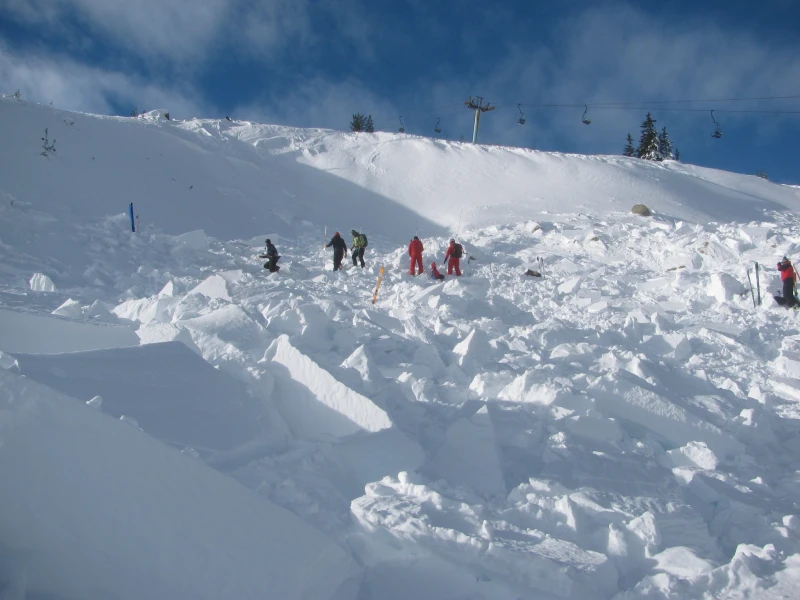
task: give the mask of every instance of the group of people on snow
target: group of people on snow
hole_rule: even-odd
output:
[[[411,259],[408,273],[413,276],[424,274],[423,257],[424,246],[416,234],[409,244],[408,253]],[[463,255],[463,246],[451,238],[444,258],[447,268],[448,275],[461,276],[460,260]],[[351,230],[352,242],[350,249],[353,265],[364,268],[365,264],[364,256],[368,243],[366,235],[355,230]],[[333,270],[338,272],[342,267],[342,262],[348,251],[347,244],[338,231],[324,247],[333,249]],[[266,251],[258,256],[269,260],[263,265],[271,272],[276,272],[281,269],[276,265],[280,257],[270,239],[266,239]],[[432,279],[443,280],[445,276],[437,270],[436,262],[432,262],[430,266]]]
[[[409,242],[408,253],[410,257],[409,274],[412,276],[421,275],[424,271],[422,257],[424,247],[417,235]],[[452,275],[455,271],[455,276],[461,276],[460,264],[460,260],[463,255],[463,247],[451,237],[449,244],[444,260],[448,267],[448,275]],[[445,276],[438,272],[435,261],[430,264],[431,270],[431,277],[437,280],[443,280]]]

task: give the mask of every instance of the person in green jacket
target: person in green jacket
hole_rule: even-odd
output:
[[[360,233],[355,230],[350,230],[353,237],[351,249],[352,260],[354,266],[357,266],[359,259],[361,268],[364,268],[365,264],[364,257],[365,250],[367,246],[367,237],[363,234]]]

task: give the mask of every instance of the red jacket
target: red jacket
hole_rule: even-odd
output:
[[[781,280],[785,281],[788,279],[795,279],[795,274],[794,269],[791,262],[789,260],[778,263],[777,267],[781,274]]]
[[[424,248],[422,242],[418,239],[413,239],[410,243],[408,249],[408,255],[412,257],[418,256],[422,256]]]
[[[444,260],[445,264],[448,260],[452,255],[455,249],[455,242],[449,244]],[[452,259],[458,260],[457,256]]]

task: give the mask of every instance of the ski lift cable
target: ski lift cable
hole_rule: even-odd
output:
[[[800,99],[800,95],[787,95],[785,96],[742,97],[726,98],[696,99],[674,100],[642,100],[634,102],[617,101],[613,102],[606,102],[588,103],[588,105],[593,107],[614,106],[627,106],[636,105],[694,103],[707,102],[735,102],[765,100],[777,100]],[[549,106],[557,106],[576,107],[585,106],[585,104],[561,103],[530,103],[532,104],[521,104],[526,107]],[[510,107],[518,104],[498,103],[496,107]]]

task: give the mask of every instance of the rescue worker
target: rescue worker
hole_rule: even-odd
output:
[[[422,243],[417,236],[415,236],[410,242],[408,249],[408,254],[410,258],[409,274],[414,277],[416,273],[421,275],[424,271],[422,260],[422,255],[424,248]],[[418,273],[414,272],[418,269]]]
[[[783,285],[783,297],[786,302],[785,307],[791,308],[797,305],[797,301],[795,295],[796,275],[795,270],[790,260],[785,255],[777,265],[777,267],[781,274],[781,278]]]
[[[367,247],[367,239],[365,235],[360,233],[355,230],[351,230],[353,241],[351,248],[351,253],[353,265],[357,266],[359,259],[361,268],[364,268],[365,264],[364,257],[365,248]]]
[[[333,247],[333,271],[336,271],[340,269],[343,258],[347,253],[347,248],[346,243],[342,237],[341,237],[339,232],[336,232],[330,241],[325,247]]]
[[[448,275],[452,275],[455,270],[455,276],[461,276],[460,265],[460,259],[463,253],[463,248],[459,243],[458,245],[452,237],[449,241],[449,245],[444,259],[447,264],[448,269],[447,271]]]
[[[276,265],[280,257],[277,252],[276,247],[272,244],[270,239],[265,239],[266,248],[265,252],[259,256],[262,258],[266,258],[269,260],[264,264],[264,268],[268,269],[271,272],[276,272],[281,269]]]

